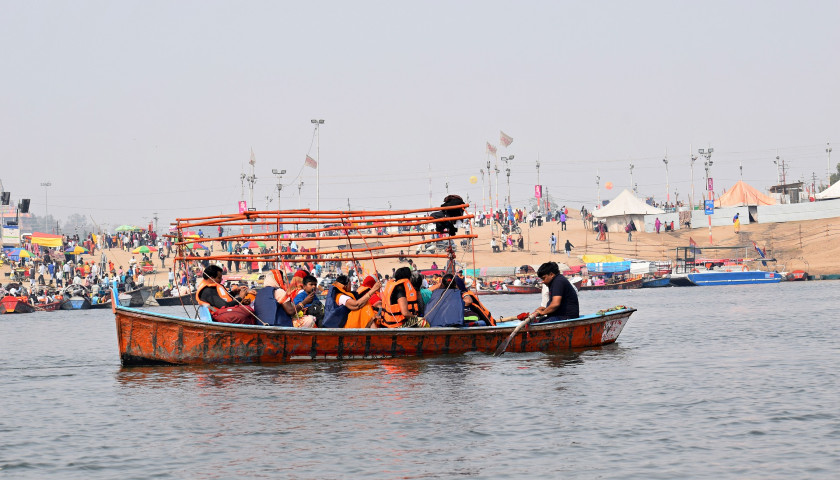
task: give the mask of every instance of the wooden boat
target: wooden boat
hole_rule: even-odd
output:
[[[129,305],[131,307],[142,307],[146,302],[151,295],[151,286],[144,286],[134,290],[123,292],[131,297]]]
[[[840,280],[840,274],[824,274],[820,276],[820,280]]]
[[[160,297],[155,299],[160,306],[171,306],[192,305],[196,305],[195,296],[193,293],[172,297]]]
[[[802,270],[794,270],[786,275],[786,281],[806,281],[810,279],[808,273]]]
[[[61,304],[61,310],[86,310],[91,308],[91,302],[89,297],[77,295],[72,295],[74,296],[65,297]]]
[[[530,285],[507,285],[508,293],[515,294],[540,294],[542,290],[542,286]]]
[[[16,297],[8,295],[1,299],[2,301],[3,313],[30,313],[35,310],[33,306],[29,304],[29,297]]]
[[[62,302],[60,301],[54,301],[56,302],[42,303],[36,303],[34,306],[35,310],[40,311],[54,311],[60,309]]]
[[[601,285],[581,285],[578,289],[582,291],[601,290],[615,290],[634,289],[641,288],[643,280],[640,276],[640,278],[613,283],[608,283]]]
[[[456,328],[380,328],[358,329],[298,328],[226,324],[211,321],[205,307],[198,308],[196,318],[172,315],[119,305],[117,294],[112,296],[120,358],[123,365],[257,363],[442,355],[475,352],[493,353],[511,334],[521,322],[512,321],[486,327]],[[382,228],[438,224],[453,220],[470,220],[472,216],[463,212],[467,204],[450,207],[417,210],[373,212],[317,212],[306,210],[275,212],[245,212],[240,214],[177,220],[173,244],[177,248],[176,261],[195,262],[208,259],[186,250],[182,229],[223,226],[226,232],[244,231],[240,226],[270,229],[267,233],[231,234],[220,238],[229,241],[254,240],[279,243],[281,234],[284,241],[315,241],[320,239],[311,233],[337,231],[346,238],[349,248],[343,249],[327,246],[319,251],[291,252],[278,248],[272,252],[233,256],[220,249],[208,260],[229,260],[274,263],[279,269],[292,262],[326,262],[338,259],[375,262],[378,258],[398,258],[400,249],[441,241],[438,232],[397,229],[397,233],[363,234],[372,222],[381,222]],[[615,342],[635,309],[622,306],[574,319],[533,324],[518,334],[507,348],[512,352],[553,352],[576,348],[595,347]],[[413,255],[422,258],[448,258],[447,271],[454,271],[454,248],[445,253],[424,253]],[[297,223],[316,227],[303,230],[288,229]],[[468,234],[452,234],[448,239],[476,238]],[[437,212],[461,211],[443,218]],[[351,240],[361,240],[365,244],[353,244]],[[400,240],[410,236],[409,244]]]
[[[643,279],[642,283],[641,288],[655,288],[668,287],[672,286],[670,277],[660,277],[658,278],[653,278]]]
[[[508,322],[492,327],[404,329],[306,329],[225,324],[196,320],[114,305],[120,356],[123,365],[235,363],[273,363],[341,359],[422,356],[476,352],[492,353],[510,334],[519,322]],[[595,347],[615,342],[635,308],[585,316],[571,320],[533,324],[510,344],[508,352],[553,352],[577,348]]]

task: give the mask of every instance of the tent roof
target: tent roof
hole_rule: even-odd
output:
[[[819,193],[818,192],[815,196],[816,199],[826,200],[824,199],[840,198],[840,181],[836,182],[828,188]]]
[[[773,205],[777,203],[775,199],[762,193],[753,187],[740,180],[728,191],[719,197],[715,202],[716,207],[746,206],[769,205]]]
[[[642,215],[651,214],[664,214],[665,212],[658,208],[650,206],[639,199],[629,190],[625,189],[614,199],[606,206],[593,212],[593,216],[599,218],[636,214]]]

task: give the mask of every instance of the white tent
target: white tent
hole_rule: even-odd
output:
[[[836,182],[825,190],[815,195],[815,198],[819,200],[824,200],[836,198],[840,198],[840,182]]]
[[[644,216],[654,214],[665,214],[663,210],[649,205],[639,199],[629,190],[625,189],[614,199],[607,205],[592,212],[593,216],[604,221],[609,232],[624,232],[624,227],[632,220],[638,229],[644,229]]]

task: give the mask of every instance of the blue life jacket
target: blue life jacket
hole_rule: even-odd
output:
[[[429,302],[426,306],[426,313],[425,320],[429,323],[431,327],[459,327],[464,326],[464,303],[460,290],[438,288],[432,292],[431,298]]]
[[[343,306],[339,306],[336,302],[336,297],[338,293],[348,293],[346,292],[340,292],[334,284],[329,290],[324,305],[324,317],[322,327],[325,328],[344,328],[350,311],[349,307]],[[350,294],[350,298],[354,298],[352,294]]]
[[[261,320],[269,325],[288,327],[292,327],[293,323],[291,318],[282,307],[277,302],[274,297],[275,287],[265,287],[257,291],[253,306],[256,314]]]

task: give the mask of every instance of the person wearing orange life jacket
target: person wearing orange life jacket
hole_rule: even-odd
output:
[[[350,313],[358,310],[362,308],[367,304],[374,293],[379,290],[381,283],[375,282],[372,288],[357,298],[349,289],[349,280],[347,276],[342,274],[338,276],[328,292],[325,301],[323,328],[344,328],[347,323]]]
[[[377,309],[381,308],[382,302],[379,294],[379,290],[372,290],[376,284],[376,280],[371,276],[367,276],[363,282],[361,287],[355,292],[353,292],[355,298],[363,298],[368,292],[372,292],[369,301],[360,308],[349,313],[344,328],[368,328],[369,325],[376,329]]]
[[[407,321],[418,317],[420,310],[420,301],[419,294],[410,281],[412,273],[410,267],[401,267],[394,272],[393,280],[388,282],[384,293],[382,297],[383,305],[383,316],[382,325],[389,328],[399,328],[411,324],[416,327],[417,323],[415,320]],[[424,326],[429,324],[423,322]]]
[[[243,296],[247,294],[247,289],[233,288],[231,293],[223,287],[222,282],[223,270],[216,265],[211,265],[204,269],[202,279],[197,286],[195,297],[198,304],[207,306],[212,312],[220,308],[234,306],[239,304]],[[237,296],[236,300],[233,295]]]
[[[464,301],[465,313],[475,314],[481,320],[485,321],[490,326],[495,326],[496,323],[490,312],[480,301],[476,293],[468,289],[464,281],[461,277],[455,277],[454,281],[462,293],[462,297]]]

